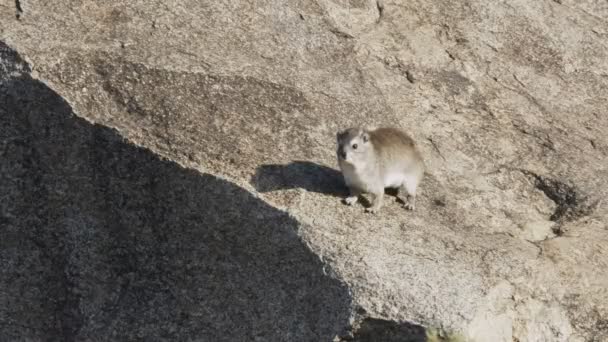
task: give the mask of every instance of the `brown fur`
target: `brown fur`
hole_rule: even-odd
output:
[[[381,161],[386,161],[403,160],[404,154],[405,153],[410,157],[422,163],[422,158],[416,147],[414,140],[407,133],[395,128],[386,127],[368,131],[367,131],[373,146]]]

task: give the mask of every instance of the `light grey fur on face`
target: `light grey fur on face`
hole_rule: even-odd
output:
[[[415,210],[415,199],[417,187],[424,174],[424,163],[412,139],[404,132],[394,128],[380,128],[373,130],[367,130],[360,128],[349,128],[337,134],[337,154],[339,165],[344,177],[345,182],[351,194],[343,201],[349,205],[355,204],[361,194],[365,193],[373,195],[372,205],[366,211],[374,213],[378,212],[382,205],[385,188],[399,188],[399,196],[404,202],[404,208],[411,210]]]

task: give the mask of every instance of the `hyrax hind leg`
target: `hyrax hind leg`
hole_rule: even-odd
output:
[[[403,200],[404,204],[404,208],[408,210],[414,210],[416,203],[416,192],[419,181],[419,177],[415,175],[407,175],[404,180],[403,184],[400,187],[398,196]]]

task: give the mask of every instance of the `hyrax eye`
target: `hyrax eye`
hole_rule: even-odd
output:
[[[352,147],[352,148],[356,150],[358,147],[358,145],[357,144],[353,144]]]

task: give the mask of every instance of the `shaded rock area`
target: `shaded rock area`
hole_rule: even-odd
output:
[[[330,340],[349,324],[351,299],[346,286],[326,274],[326,267],[297,236],[298,222],[234,184],[211,175],[186,169],[147,150],[128,143],[113,130],[75,116],[69,104],[47,86],[24,73],[28,68],[14,52],[1,45],[0,112],[2,223],[0,246],[0,340],[63,341],[101,340],[181,341],[186,340],[309,341]]]
[[[608,8],[602,0],[574,1],[389,0],[179,1],[131,1],[125,2],[21,0],[0,5],[0,39],[11,47],[1,46],[2,99],[0,207],[2,271],[0,338],[122,340],[358,340],[424,339],[422,330],[461,335],[472,341],[608,341],[608,137]],[[340,203],[345,191],[335,160],[335,131],[354,125],[401,126],[416,139],[428,166],[414,212],[405,212],[389,193],[380,215],[366,215],[361,205],[349,207]]]
[[[362,321],[353,334],[342,341],[363,342],[383,341],[386,342],[426,342],[428,338],[424,328],[423,327],[407,323],[399,323],[391,321],[378,319],[367,318]]]

